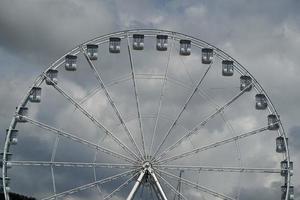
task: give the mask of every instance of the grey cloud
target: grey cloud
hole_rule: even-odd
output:
[[[9,51],[17,53],[22,56],[35,61],[40,64],[46,65],[54,59],[66,51],[74,47],[74,44],[78,44],[84,41],[88,38],[92,38],[102,34],[107,33],[114,29],[114,22],[115,18],[112,14],[109,3],[97,1],[89,1],[89,3],[78,1],[43,1],[39,2],[33,1],[29,1],[25,3],[21,3],[17,1],[2,1],[1,4],[0,24],[1,28],[1,45],[7,48]]]
[[[298,65],[300,61],[298,55],[300,36],[298,7],[299,1],[232,1],[181,1],[177,0],[167,1],[139,1],[133,0],[128,3],[121,1],[94,1],[84,2],[67,0],[63,2],[57,1],[30,1],[26,4],[15,1],[1,1],[0,6],[0,45],[3,51],[0,56],[0,60],[5,62],[5,68],[0,68],[1,75],[5,74],[7,78],[1,81],[1,116],[1,126],[3,130],[8,126],[11,115],[30,81],[28,79],[37,74],[54,60],[70,49],[87,39],[117,30],[131,28],[163,28],[178,31],[195,36],[208,41],[225,50],[244,64],[249,70],[266,88],[279,111],[290,135],[293,152],[297,161],[299,157],[298,132],[298,115],[299,93],[294,91],[295,85],[299,85],[298,73],[300,73]],[[53,109],[51,115],[47,114],[48,109],[41,109],[37,119],[74,131],[84,131],[85,126],[78,122],[79,115],[64,121],[64,117],[73,113],[69,110],[63,111],[64,104],[57,103],[54,96],[51,105]],[[112,87],[109,91],[113,94],[124,117],[135,114],[134,99],[129,97],[129,91],[121,87]],[[246,199],[251,199],[255,193],[262,199],[275,199],[279,195],[278,191],[279,183],[274,183],[271,187],[257,188],[242,188],[242,195]],[[72,149],[73,143],[61,145],[59,151],[65,151],[65,156],[73,160],[78,158],[92,159],[92,152],[85,149],[75,148],[72,155],[68,155],[67,151]],[[63,172],[58,173],[61,178],[60,187],[65,188],[70,187],[69,181],[79,180],[82,184],[90,175],[88,171],[74,178],[75,171],[67,173]],[[82,95],[81,91],[96,83],[92,81],[88,83],[80,78],[73,80],[67,75],[60,74],[60,78],[76,82],[76,87],[59,82],[69,90],[76,88],[75,95]],[[98,66],[105,75],[105,81],[109,81],[116,74],[121,72],[116,68],[104,68],[116,63],[105,61],[105,65]],[[150,111],[156,112],[151,106],[151,98],[155,96],[158,91],[150,90],[143,98],[145,113]],[[274,165],[274,161],[267,153],[260,156],[250,154],[249,163],[257,163],[263,160],[263,156],[267,156],[266,164]],[[97,116],[109,126],[113,126],[112,110],[100,110],[106,113],[107,117]],[[223,126],[211,127],[205,130],[204,134],[210,135],[225,131]],[[174,99],[165,112],[174,113],[173,107],[180,105],[182,99]],[[202,109],[197,110],[195,101],[193,106],[189,107],[189,112],[199,114]],[[35,151],[40,151],[41,158],[50,152],[45,149],[40,149],[36,146]],[[171,98],[180,90],[170,87],[169,92]],[[102,94],[92,98],[87,104],[104,98]],[[108,138],[103,145],[109,147],[114,143]],[[106,192],[110,191],[116,184],[105,187]],[[197,145],[202,144],[195,136],[193,143]],[[220,160],[226,162],[226,156],[219,154]],[[101,114],[96,110],[90,109],[96,116]],[[99,155],[99,161],[108,158],[103,155]],[[155,60],[149,57],[142,60],[149,62]],[[23,153],[33,156],[26,148]],[[138,131],[134,131],[135,138],[139,138]],[[96,140],[92,134],[87,136],[92,140]],[[194,119],[182,123],[192,124]],[[128,55],[122,54],[124,60],[128,59]],[[262,142],[256,145],[257,149],[262,146]],[[18,176],[25,178],[20,170]],[[243,108],[244,104],[239,104],[238,109]],[[7,61],[10,54],[14,59]],[[295,173],[294,181],[300,176]],[[162,124],[159,131],[165,131]],[[37,176],[42,176],[44,172],[39,172]],[[121,128],[115,132],[121,134]],[[191,74],[196,79],[198,74]],[[232,119],[239,116],[232,114]],[[207,159],[208,154],[201,158]],[[44,186],[50,181],[45,180]],[[33,190],[34,185],[27,190]],[[60,126],[59,121],[65,122]],[[221,94],[220,101],[224,100]],[[295,193],[300,193],[298,188]],[[37,141],[31,140],[32,144]],[[175,131],[180,132],[180,128]],[[238,120],[234,123],[239,124]],[[76,125],[72,126],[75,121]]]
[[[296,127],[292,127],[289,131],[290,141],[289,141],[291,146],[298,152],[300,149],[300,127],[298,126],[294,126]]]

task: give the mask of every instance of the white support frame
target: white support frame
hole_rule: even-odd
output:
[[[32,87],[36,87],[41,85],[47,77],[46,72],[50,69],[57,69],[63,65],[65,56],[69,54],[78,54],[86,44],[91,43],[102,44],[107,43],[109,37],[115,36],[128,39],[128,49],[132,71],[131,78],[124,78],[124,80],[133,80],[135,85],[135,81],[140,75],[135,73],[131,55],[129,38],[132,34],[144,32],[147,37],[154,37],[158,34],[165,34],[171,37],[175,42],[183,38],[191,40],[193,46],[200,48],[207,47],[213,49],[216,56],[223,60],[228,59],[234,61],[235,65],[235,70],[242,75],[249,75],[253,81],[251,85],[257,91],[266,95],[269,105],[268,109],[270,113],[278,114],[270,99],[262,87],[256,80],[241,64],[224,52],[214,46],[196,38],[186,35],[170,31],[151,29],[141,29],[139,30],[130,30],[118,32],[95,38],[80,45],[64,55],[45,70],[35,81],[26,94],[17,108],[16,113],[10,124],[5,141],[2,168],[2,177],[7,177],[8,173],[8,166],[51,166],[52,172],[52,177],[54,177],[53,166],[57,167],[61,166],[66,167],[106,167],[124,169],[129,169],[133,166],[134,170],[117,175],[76,188],[44,199],[53,199],[60,197],[101,184],[132,174],[143,164],[141,156],[141,151],[136,148],[136,153],[130,149],[117,137],[97,120],[86,110],[81,106],[82,102],[77,102],[60,87],[56,83],[52,86],[77,108],[99,128],[103,130],[109,136],[127,153],[131,156],[130,158],[121,154],[105,148],[69,133],[27,117],[22,116],[31,123],[44,129],[56,134],[57,138],[61,136],[83,144],[114,157],[118,158],[130,163],[122,167],[117,164],[107,163],[71,163],[63,162],[59,163],[54,161],[55,149],[53,149],[51,161],[40,162],[38,161],[7,161],[10,146],[9,139],[12,131],[17,125],[15,118],[18,114],[21,107],[25,106],[28,102],[28,97]],[[182,141],[187,139],[193,134],[197,133],[197,131],[216,115],[222,112],[244,92],[242,91],[238,95],[219,109],[205,120],[192,129],[188,131],[186,135],[175,143],[166,149],[153,160],[152,167],[143,170],[150,173],[155,185],[163,198],[165,200],[166,196],[157,178],[160,177],[167,185],[173,187],[160,175],[164,174],[163,169],[173,170],[177,170],[181,169],[190,170],[214,171],[248,173],[280,173],[279,169],[269,169],[238,167],[190,166],[173,166],[163,164],[171,161],[204,151],[229,142],[235,142],[241,139],[267,130],[266,127],[252,131],[202,147],[196,148],[192,151],[170,157],[164,159],[168,152],[178,147]],[[158,149],[156,149],[155,156],[159,152],[160,148],[167,139],[189,101],[196,91],[200,92],[196,86],[192,94],[175,119],[172,125]],[[286,134],[280,121],[278,121],[280,128],[277,135],[283,136],[286,150],[282,157],[287,160],[288,168],[290,167],[290,158]],[[112,194],[113,195],[127,185],[129,181],[134,180],[135,174],[130,179],[118,187]],[[183,179],[182,183],[196,189],[202,188],[200,186]],[[181,84],[180,81],[172,79],[172,77],[167,77],[165,72],[165,76],[156,77],[165,81],[172,81]],[[139,109],[139,105],[136,87],[134,85],[136,97],[138,116],[141,121],[141,116]],[[90,66],[94,71],[97,77],[101,79],[100,75],[94,67],[92,62],[89,62]],[[291,179],[289,170],[286,179],[287,188],[289,188]],[[6,200],[10,199],[5,186],[3,190]],[[108,85],[104,86],[103,81],[101,86],[101,80],[99,80],[101,90],[105,90]],[[120,115],[119,119],[125,128],[124,121]],[[230,197],[219,195],[224,199],[233,199]],[[175,193],[186,199],[183,195],[171,189]],[[144,156],[146,153],[143,140]],[[286,195],[286,200],[288,200],[289,190]],[[142,135],[142,123],[140,122],[141,133]],[[175,175],[167,175],[177,179]],[[1,184],[5,185],[5,178]],[[135,183],[139,186],[141,182]],[[120,114],[117,109],[116,114]],[[110,194],[107,199],[112,196]],[[144,174],[141,179],[146,175]]]

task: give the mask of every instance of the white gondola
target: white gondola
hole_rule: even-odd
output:
[[[229,60],[223,60],[222,63],[222,75],[225,76],[232,76],[234,73],[234,68],[233,61]]]
[[[94,44],[87,44],[87,54],[90,60],[97,60],[98,56],[98,45]]]
[[[157,35],[156,39],[157,39],[156,45],[156,49],[159,51],[166,51],[168,46],[168,35]]]
[[[18,143],[18,138],[17,138],[19,133],[18,130],[14,129],[11,130],[11,131],[9,140],[10,144],[14,145]],[[8,134],[8,129],[6,131]]]
[[[252,87],[252,79],[251,77],[246,75],[242,75],[240,78],[240,88],[241,92],[243,90],[247,91],[251,91]]]
[[[52,85],[57,84],[58,80],[57,78],[58,76],[58,70],[53,69],[49,69],[46,73],[47,78],[46,79],[46,84],[48,85]]]
[[[285,153],[286,151],[286,147],[284,141],[284,137],[280,136],[276,138],[276,152],[279,153]],[[288,141],[288,140],[286,137],[286,141]]]
[[[213,59],[213,49],[209,48],[203,48],[202,51],[202,63],[205,64],[211,64]]]
[[[77,56],[75,55],[66,55],[65,58],[65,69],[68,71],[76,71],[77,67]]]
[[[33,87],[30,92],[29,99],[29,101],[33,103],[37,103],[41,102],[41,93],[42,89],[39,87]]]
[[[6,186],[3,186],[3,180],[4,178],[2,177],[0,177],[0,189],[3,190],[3,188],[5,187],[6,191],[10,191],[10,177],[5,177],[5,181],[5,185]]]
[[[16,116],[16,121],[22,123],[28,122],[27,121],[24,117],[21,116],[23,116],[27,117],[28,115],[28,108],[26,107],[21,107],[18,113],[18,116]]]
[[[120,53],[120,50],[121,38],[116,37],[113,37],[109,38],[109,52],[112,53]]]
[[[279,120],[279,116],[277,115],[271,114],[269,115],[268,116],[268,129],[271,130],[278,130],[279,128],[279,122],[278,124]]]
[[[287,185],[284,185],[282,186],[281,187],[282,196],[281,194],[281,200],[285,200],[286,199],[287,189]],[[289,186],[289,194],[287,199],[290,200],[294,200],[294,186]]]
[[[144,48],[144,35],[140,34],[133,34],[133,49],[136,50],[143,50]]]
[[[187,56],[191,54],[191,41],[189,40],[180,40],[180,55]]]
[[[255,107],[257,110],[265,110],[267,108],[268,104],[268,102],[266,96],[263,94],[256,94],[255,99],[256,102]]]
[[[292,177],[293,173],[293,162],[290,161],[289,164],[289,169],[288,166],[288,161],[286,160],[283,161],[282,160],[280,164],[281,168],[281,176],[287,177],[286,176],[288,175],[288,171],[290,171],[290,174]]]

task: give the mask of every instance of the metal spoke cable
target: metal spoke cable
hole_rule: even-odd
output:
[[[208,150],[228,143],[254,135],[267,130],[268,130],[269,125],[265,127],[261,128],[245,133],[223,140],[195,149],[181,154],[177,155],[164,159],[157,161],[156,164],[161,164],[179,159],[196,154],[200,152]]]
[[[108,88],[126,81],[132,80],[132,73],[121,76],[118,78],[108,82],[105,86]],[[136,79],[152,79],[150,80],[159,79],[164,79],[164,78],[163,74],[153,74],[149,73],[141,74],[136,73]],[[97,86],[89,91],[84,97],[80,99],[79,103],[81,104],[85,103],[88,99],[92,97],[99,92],[103,90],[102,89],[101,86]]]
[[[167,84],[167,77],[171,55],[174,44],[174,38],[172,38],[172,43],[169,51],[167,63],[164,75],[163,83],[160,94],[159,103],[159,104],[155,120],[155,123],[152,135],[151,144],[149,153],[151,156],[153,147],[154,143],[154,140],[156,136],[157,130],[158,121],[160,116],[162,104],[164,96],[166,84]]]
[[[159,191],[158,193],[158,190],[155,186],[155,182],[154,184],[152,180],[151,182],[153,183],[150,183],[150,187],[155,195],[157,199],[158,200],[162,200],[162,196],[161,198]]]
[[[142,187],[140,195],[140,200],[142,198],[144,191],[145,184],[143,184]]]
[[[88,146],[95,149],[100,151],[106,154],[110,155],[114,157],[119,158],[130,163],[136,163],[136,160],[133,160],[133,159],[118,153],[100,146],[94,143],[88,141],[84,139],[79,137],[72,134],[48,125],[41,122],[37,121],[25,116],[20,116],[25,119],[30,123],[41,128],[49,131],[56,134],[60,135],[64,137]]]
[[[104,92],[110,104],[115,112],[115,113],[123,127],[135,149],[140,155],[141,157],[141,153],[133,137],[125,123],[121,115],[121,114],[117,108],[115,103],[111,97],[100,75],[100,73],[96,68],[90,59],[86,52],[82,46],[82,51],[85,57],[93,71],[100,86]]]
[[[129,171],[128,171],[112,176],[106,178],[90,183],[74,188],[71,189],[54,195],[47,197],[41,199],[43,200],[47,200],[59,198],[82,191],[86,190],[93,187],[97,185],[100,185],[111,182],[111,181],[125,177],[132,173],[135,170],[131,170]]]
[[[192,182],[186,179],[182,178],[181,179],[182,183],[193,188],[206,193],[211,195],[220,199],[227,200],[235,200],[235,199],[226,195],[219,193],[208,188]],[[181,178],[175,175],[162,170],[158,170],[160,173],[164,174],[169,177],[177,180],[177,179]]]
[[[153,190],[152,189],[151,184],[148,188],[150,194],[152,198],[152,200],[154,200]],[[158,200],[159,200],[159,199],[158,198]]]
[[[51,166],[58,167],[69,167],[88,168],[108,168],[127,169],[131,169],[136,168],[136,165],[130,164],[123,164],[107,163],[89,162],[91,163],[79,162],[67,162],[47,161],[9,161],[9,163],[13,166],[40,166],[47,167]]]
[[[146,156],[145,143],[143,130],[141,118],[140,107],[139,99],[137,89],[136,83],[135,70],[133,62],[132,54],[131,50],[130,43],[128,35],[127,36],[127,44],[129,57],[131,73],[132,73],[132,78],[133,82],[134,92],[136,102],[136,106],[138,118],[139,126],[141,137],[142,143],[142,147],[144,155],[145,156]]]
[[[51,158],[51,162],[53,162],[55,158],[58,145],[59,141],[59,135],[57,135],[55,141],[54,146],[52,152]],[[54,171],[53,165],[49,166],[51,167],[51,179],[52,177],[53,191],[55,195],[56,193],[56,185]]]
[[[155,166],[156,165],[152,166],[158,169],[171,170],[176,170],[195,171],[200,171],[219,172],[230,172],[249,173],[280,173],[281,171],[281,169],[271,168],[255,168],[235,167],[227,167],[207,166],[194,166],[174,165],[161,165]]]
[[[98,86],[94,88],[89,91],[86,96],[85,96],[78,102],[81,104],[82,104],[99,92],[103,90],[102,89],[101,86]],[[127,81],[131,79],[131,74],[127,75],[125,75],[120,77],[117,79],[111,81],[106,84],[106,87],[110,87],[120,83],[123,82]]]
[[[186,74],[189,80],[191,81],[191,85],[193,86],[195,81],[193,79],[190,73],[189,72],[188,68],[186,67],[183,67]],[[180,56],[179,55],[179,60],[180,60],[183,66],[187,66],[186,65],[182,57]],[[180,49],[180,48],[176,48],[176,49],[179,53]]]
[[[164,178],[158,173],[157,172],[157,176],[166,183],[164,184],[168,186],[166,187],[169,187],[175,194],[181,196],[184,200],[188,200],[187,199],[183,194],[176,190],[178,189],[174,188],[175,187],[171,184]]]
[[[131,182],[132,182],[134,178],[135,178],[138,173],[135,173],[132,177],[127,180],[117,188],[111,192],[111,193],[106,196],[105,196],[103,200],[111,199],[115,194],[125,187]]]
[[[155,174],[153,169],[152,169],[149,171],[153,179],[154,183],[154,184],[159,192],[162,199],[163,200],[167,200],[166,194],[165,193],[158,179],[157,180],[156,172]]]
[[[78,109],[87,117],[98,127],[102,129],[107,134],[123,149],[128,153],[134,158],[138,160],[140,160],[140,158],[133,152],[117,137],[103,125],[97,120],[85,109],[69,95],[61,88],[48,77],[46,76],[48,75],[44,74],[45,78],[52,82],[54,88],[60,93],[69,101]]]
[[[103,136],[101,137],[103,138],[99,139],[99,140],[97,144],[98,145],[102,144],[106,138],[107,134]],[[96,168],[94,165],[93,170],[94,181],[97,181],[97,175]],[[98,184],[96,187],[98,191],[100,197],[103,198],[102,192],[100,187]],[[95,163],[97,160],[98,151],[96,149],[95,152],[93,162]]]
[[[236,151],[237,156],[238,160],[239,167],[241,168],[243,167],[243,163],[242,160],[240,147],[239,142],[237,139],[234,143],[235,143]],[[228,122],[225,118],[225,116],[223,112],[221,112],[221,114],[220,114],[222,119],[227,127],[230,129],[234,136],[235,134],[236,136],[236,133],[233,127],[230,122]],[[242,172],[239,176],[238,181],[238,187],[236,197],[237,200],[239,200],[240,196],[241,186]]]
[[[167,148],[158,156],[157,160],[158,160],[163,157],[169,152],[178,146],[184,141],[190,137],[194,134],[196,134],[201,128],[207,124],[207,122],[211,120],[225,109],[228,107],[241,96],[243,95],[249,86],[250,88],[252,84],[250,84],[250,85],[241,91],[230,100],[221,107],[219,108],[213,113],[206,118],[206,119],[199,123],[190,131],[183,136],[172,145]]]
[[[172,130],[175,126],[180,117],[186,108],[192,98],[198,90],[205,78],[211,68],[213,63],[211,63],[206,70],[204,74],[201,78],[196,86],[193,91],[191,95],[190,95],[181,109],[179,113],[175,119],[171,126],[168,130],[159,146],[158,147],[156,151],[153,156],[154,157],[155,157],[166,140],[167,138],[170,134]]]
[[[180,175],[179,174],[180,179],[178,181],[178,185],[177,185],[176,189],[180,194],[181,190],[181,185],[182,187],[181,182],[181,178],[184,171],[182,170],[181,169],[179,173]],[[177,198],[177,200],[181,200],[181,199],[180,195],[174,195],[174,200],[176,200],[176,196]]]

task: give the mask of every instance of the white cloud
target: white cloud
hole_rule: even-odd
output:
[[[120,1],[93,1],[83,2],[78,0],[56,1],[43,1],[39,2],[31,0],[26,3],[4,1],[0,2],[0,46],[4,49],[0,56],[0,61],[6,63],[0,69],[1,74],[6,74],[0,81],[0,117],[2,130],[6,128],[17,104],[30,81],[28,79],[37,74],[48,64],[69,49],[90,38],[117,30],[131,28],[165,28],[189,34],[211,42],[241,61],[265,87],[279,111],[287,131],[298,124],[299,103],[300,97],[297,87],[299,83],[300,68],[298,66],[299,60],[300,29],[297,21],[299,17],[292,2],[264,2],[254,1],[250,3],[244,1],[214,2],[178,1],[141,1],[133,0],[128,2]],[[87,101],[85,107],[111,127],[116,124],[116,119],[103,94],[99,94]],[[53,102],[52,106],[57,105],[57,109],[62,109],[53,116],[54,121],[61,123],[60,126],[72,127],[73,130],[87,130],[91,122],[81,120],[81,115],[66,117],[72,115],[73,109],[69,106],[61,107]],[[134,100],[130,98],[126,87],[115,88],[111,87],[111,92],[124,116],[131,116],[135,113]],[[273,137],[271,141],[256,141],[253,151],[245,153],[249,163],[253,164],[262,160],[263,156],[267,157],[266,164],[272,164],[280,158],[271,151],[257,156],[265,147],[264,145],[274,143]],[[253,129],[262,123],[249,114],[240,119],[233,115],[232,123],[237,125],[238,133]],[[74,96],[81,97],[86,95],[86,86],[80,85],[85,82],[78,79],[76,83],[69,81],[63,83]],[[214,129],[210,127],[200,132],[209,136],[206,141],[214,137],[221,139],[222,134],[229,136],[229,131],[220,126]],[[143,86],[147,87],[152,94],[146,95],[143,100],[148,101],[143,110],[157,112],[151,105],[151,98],[156,92],[151,89],[161,85],[150,82],[144,82]],[[265,177],[260,183],[260,177],[255,176],[248,179],[269,189],[276,179]],[[152,68],[151,63],[160,63],[160,59],[144,58],[147,63],[143,68],[156,73],[161,72],[159,65]],[[185,65],[189,66],[193,73],[201,59],[195,56],[185,60]],[[178,60],[173,63],[173,70],[186,79],[183,64]],[[106,66],[113,63],[107,62],[103,69],[108,75],[104,78],[109,79],[116,69],[106,70]],[[192,138],[193,145],[205,144],[201,137],[196,136]],[[180,106],[180,98],[174,100],[166,111],[172,112],[172,106]],[[113,131],[124,140],[128,139],[120,128]],[[192,148],[189,142],[182,143],[182,150],[188,150]],[[172,88],[170,95],[177,93],[183,95],[183,90]],[[106,139],[103,145],[109,147],[115,144],[110,140]],[[186,116],[201,109],[195,106],[198,110],[191,107]],[[91,138],[96,137],[96,130],[87,133]],[[220,162],[226,162],[226,156],[220,153]],[[299,152],[293,152],[295,159],[299,161]],[[163,121],[160,129],[164,130],[163,124],[167,125],[172,122]],[[81,156],[89,157],[87,152],[83,151]],[[139,137],[138,131],[134,131],[135,138]],[[208,154],[201,158],[207,159],[212,155]],[[130,126],[137,125],[135,120]],[[36,109],[34,116],[39,116]],[[300,175],[295,174],[295,180]],[[72,200],[77,197],[67,197]],[[197,77],[195,72],[192,77]],[[175,131],[180,132],[179,128]],[[266,137],[262,139],[271,139]]]

